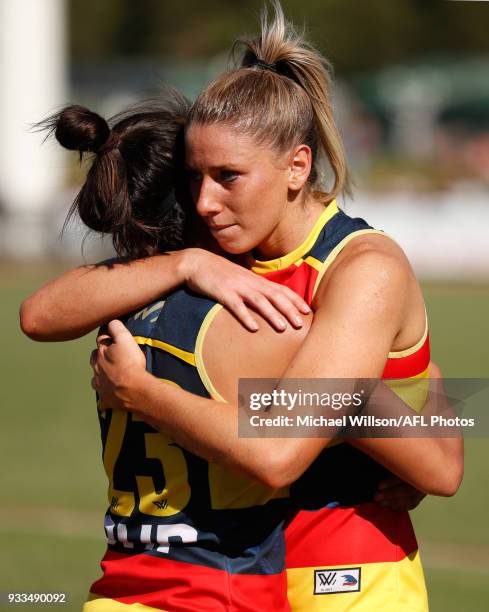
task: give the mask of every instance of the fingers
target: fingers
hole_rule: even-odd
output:
[[[111,336],[106,334],[101,334],[97,337],[96,341],[98,349],[102,346],[110,346],[113,342],[113,340]]]
[[[244,296],[235,295],[231,298],[222,298],[222,302],[238,319],[245,327],[251,331],[257,331],[259,327],[256,319],[250,311],[247,305],[252,306],[254,310],[270,323],[273,328],[280,332],[287,328],[287,320],[292,323],[294,327],[299,328],[303,326],[303,320],[299,315],[297,310],[286,297],[280,295],[269,296],[255,290],[248,290]]]
[[[113,340],[113,344],[129,346],[134,349],[135,342],[134,338],[127,328],[120,320],[114,320],[109,322],[108,326],[108,330]]]
[[[262,316],[278,331],[284,331],[287,327],[287,321],[273,305],[269,299],[260,293],[248,295],[247,303],[254,307],[258,313]]]
[[[279,284],[267,281],[262,290],[264,298],[272,305],[272,312],[276,311],[276,322],[282,320],[282,317],[277,316],[281,314],[294,328],[300,328],[305,324],[301,314],[309,314],[311,309],[301,297],[288,287],[277,285]],[[257,305],[261,314],[273,323],[275,322],[270,319],[266,312],[261,309],[260,305]],[[274,326],[278,329],[275,323]]]
[[[258,323],[244,303],[241,298],[237,297],[225,299],[227,300],[222,300],[223,305],[250,331],[255,332],[259,329]]]
[[[109,346],[115,342],[115,341],[119,341],[125,337],[125,333],[130,335],[127,329],[121,321],[117,320],[113,320],[106,326],[108,333],[100,333],[97,337],[96,341],[98,349],[102,346]]]
[[[132,338],[130,333],[122,322],[118,320],[113,320],[108,323],[108,331],[114,342],[117,342],[123,340],[128,336]]]
[[[272,310],[282,314],[294,328],[301,328],[304,323],[303,319],[298,310],[298,306],[291,301],[288,296],[281,292],[272,291],[267,297]],[[285,329],[286,321],[280,317],[284,324],[283,330]]]
[[[289,288],[255,274],[253,272],[213,254],[198,252],[197,265],[189,266],[190,274],[186,274],[186,282],[190,288],[215,299],[228,308],[245,327],[251,331],[255,331],[260,327],[247,306],[251,306],[277,330],[282,332],[286,327],[288,321],[294,328],[300,328],[303,324],[300,314],[308,314],[312,311],[303,299]],[[113,327],[110,323],[109,328],[112,334]]]
[[[99,375],[100,371],[99,361],[99,357],[104,353],[101,352],[105,350],[105,349],[102,344],[102,346],[98,349],[96,349],[91,352],[90,357],[90,366],[92,367],[95,376]],[[92,387],[95,388],[93,385],[92,383]]]
[[[304,299],[298,295],[295,291],[286,286],[278,285],[279,293],[283,294],[295,307],[299,311],[304,314],[309,314],[312,312],[310,306],[306,303]]]
[[[311,312],[310,307],[294,292],[288,288],[281,286],[266,279],[255,278],[244,287],[240,287],[239,291],[234,291],[228,288],[223,290],[223,294],[220,300],[250,331],[257,331],[259,325],[247,306],[251,306],[278,331],[285,331],[288,322],[295,328],[301,328],[304,323],[301,313],[306,314]]]

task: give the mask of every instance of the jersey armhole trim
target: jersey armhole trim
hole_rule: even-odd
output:
[[[388,358],[392,359],[396,359],[406,357],[411,355],[415,353],[420,350],[426,341],[428,334],[428,318],[427,313],[425,307],[425,327],[423,335],[418,342],[411,347],[398,351],[392,351],[388,353]]]
[[[208,330],[214,318],[224,307],[220,304],[215,304],[209,311],[205,317],[198,333],[195,349],[195,364],[201,380],[212,399],[225,403],[227,403],[217,390],[209,376],[204,363],[202,351],[205,338]]]

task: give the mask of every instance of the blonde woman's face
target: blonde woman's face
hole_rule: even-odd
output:
[[[214,238],[225,251],[236,254],[247,252],[271,241],[286,217],[291,173],[287,155],[279,155],[266,145],[257,145],[252,137],[239,133],[231,127],[221,124],[208,125],[191,124],[186,137],[187,165],[192,196],[198,213],[204,220]]]

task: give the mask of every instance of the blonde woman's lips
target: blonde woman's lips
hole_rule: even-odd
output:
[[[235,227],[236,224],[223,224],[221,225],[209,225],[209,229],[213,232],[220,232],[226,230],[230,228]]]

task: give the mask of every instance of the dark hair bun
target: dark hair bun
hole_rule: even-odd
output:
[[[110,129],[108,123],[102,117],[86,108],[78,105],[74,105],[66,108],[57,115],[54,132],[57,140],[64,148],[71,150],[76,150],[81,152],[97,152],[108,140],[110,133]]]

